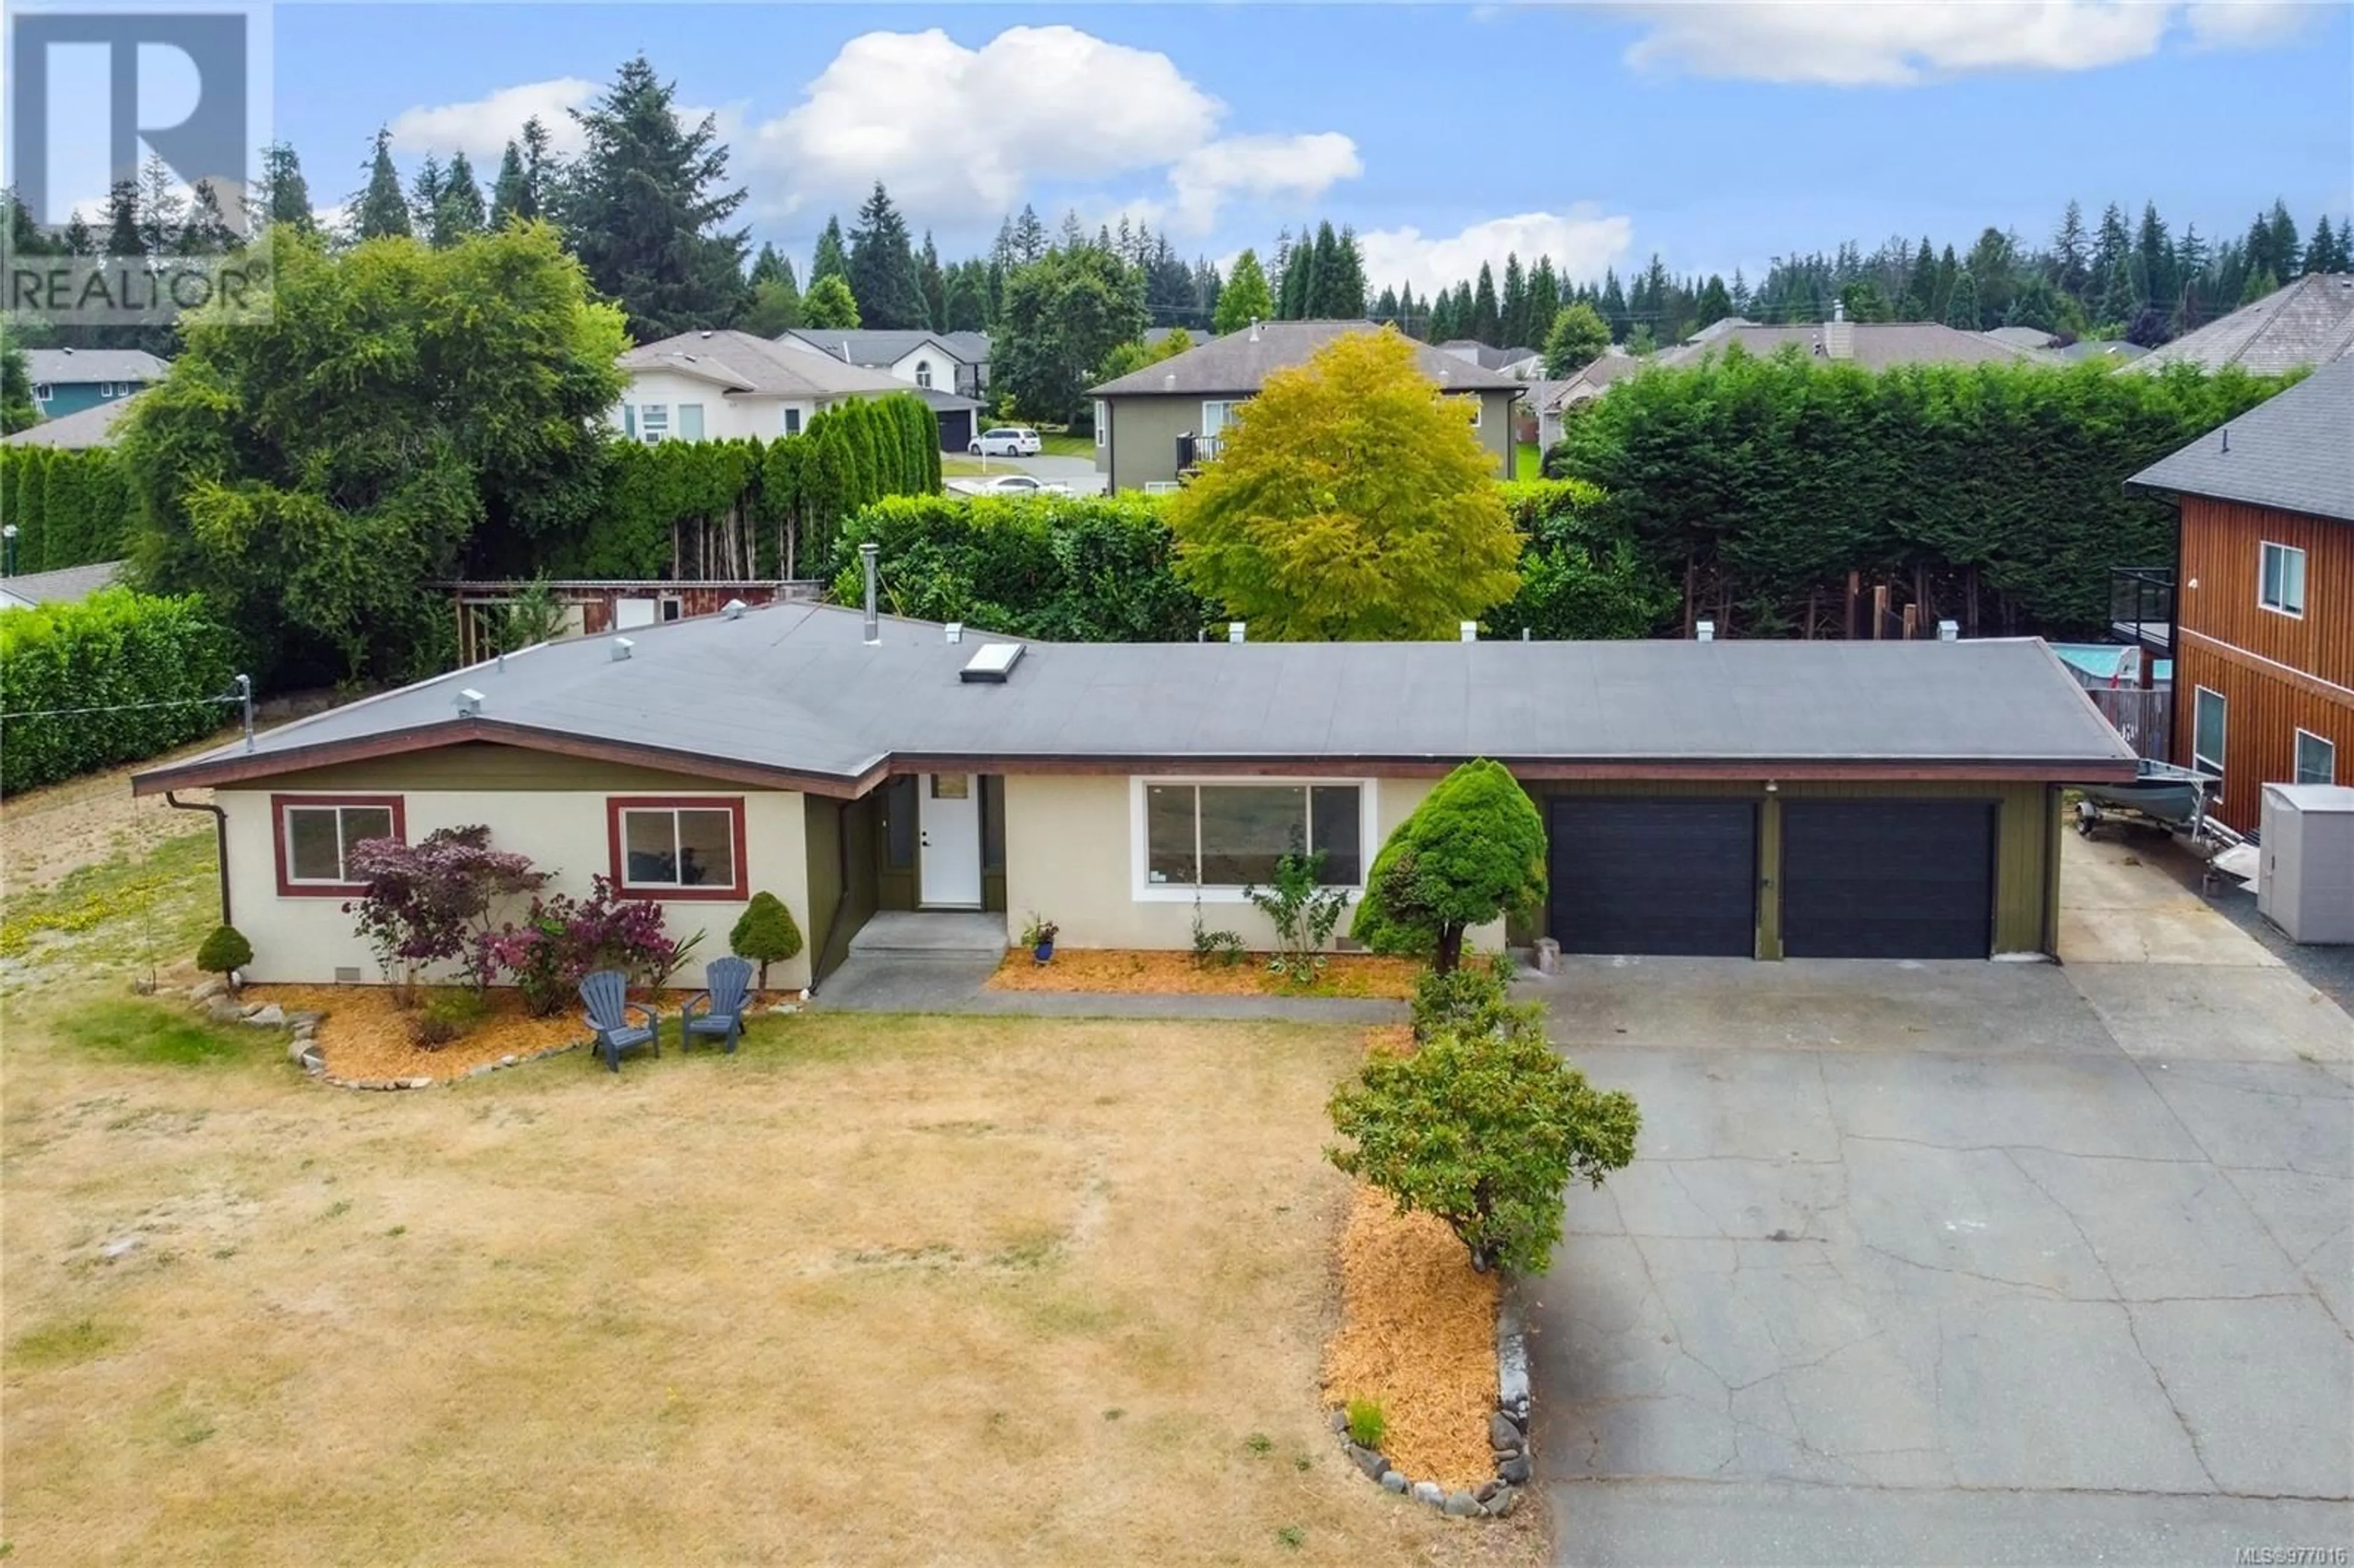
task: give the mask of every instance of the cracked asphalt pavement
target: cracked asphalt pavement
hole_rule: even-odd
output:
[[[2052,966],[1589,959],[1531,989],[1552,1001],[1554,1038],[1597,1085],[1633,1091],[1646,1118],[1637,1163],[1600,1191],[1572,1191],[1567,1234],[1546,1277],[1523,1283],[1536,1400],[1534,1448],[1563,1563],[2232,1563],[2241,1548],[2354,1546],[2354,1021],[2267,955],[2260,962],[2200,927],[2194,962]]]

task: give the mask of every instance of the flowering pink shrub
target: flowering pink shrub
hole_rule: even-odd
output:
[[[486,940],[487,959],[512,976],[530,1012],[545,1017],[564,1008],[582,978],[598,969],[618,969],[646,984],[658,986],[681,964],[702,933],[682,943],[666,935],[663,907],[652,900],[623,898],[606,876],[593,876],[589,898],[578,900],[561,894],[535,899],[524,922],[507,925]]]
[[[438,829],[414,845],[392,838],[364,840],[351,846],[351,872],[367,885],[363,896],[342,906],[376,953],[387,978],[399,969],[401,984],[412,988],[421,965],[463,958],[478,989],[487,988],[491,976],[489,909],[494,898],[538,890],[547,879],[525,855],[490,849],[488,826]]]

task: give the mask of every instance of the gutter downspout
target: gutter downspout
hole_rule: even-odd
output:
[[[221,923],[225,926],[234,925],[231,915],[231,896],[228,868],[227,822],[225,810],[216,804],[184,802],[177,800],[175,791],[167,789],[164,794],[166,804],[175,810],[210,812],[216,821],[217,857],[220,893]]]

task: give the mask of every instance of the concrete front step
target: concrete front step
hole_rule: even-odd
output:
[[[1002,954],[1009,943],[1006,917],[1001,913],[946,911],[881,911],[873,916],[851,939],[850,950],[853,955],[882,954],[960,956]]]

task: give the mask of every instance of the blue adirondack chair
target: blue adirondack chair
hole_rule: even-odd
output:
[[[749,1002],[748,994],[755,966],[740,957],[726,957],[706,965],[706,990],[687,1001],[683,1012],[682,1050],[694,1043],[697,1035],[724,1038],[726,1051],[734,1054]]]
[[[626,1000],[627,978],[621,971],[605,970],[589,973],[579,982],[579,993],[587,1008],[587,1022],[595,1032],[594,1049],[612,1072],[619,1073],[621,1054],[642,1047],[658,1056],[661,1015],[655,1009]],[[630,1022],[631,1012],[643,1015],[642,1025]]]

